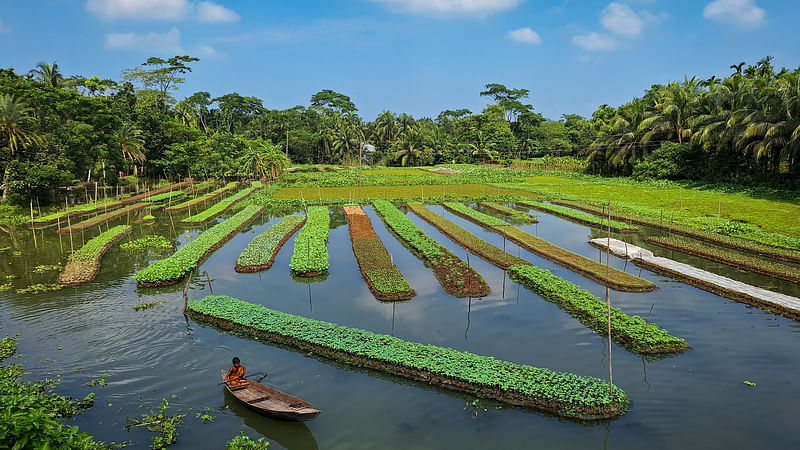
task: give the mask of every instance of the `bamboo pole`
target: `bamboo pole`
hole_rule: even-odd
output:
[[[608,347],[609,369],[610,399],[613,400],[613,380],[612,357],[611,330],[611,313],[610,290],[607,284],[606,287],[607,318],[608,332]],[[608,209],[608,224],[607,247],[607,260],[606,283],[608,283],[610,268],[610,245],[611,227],[610,223],[611,217],[611,201],[609,198]]]

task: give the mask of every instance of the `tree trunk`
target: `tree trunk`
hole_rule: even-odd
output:
[[[2,189],[3,189],[2,196],[2,201],[5,201],[7,197],[9,189],[8,180],[8,167],[6,167],[3,172]]]

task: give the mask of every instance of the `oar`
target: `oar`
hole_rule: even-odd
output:
[[[259,376],[262,377],[257,380],[259,383],[265,378],[268,376],[268,373],[264,372],[265,373],[260,373],[253,375],[247,377],[252,378],[254,378]],[[219,385],[223,384],[226,382],[224,381],[219,383],[217,384]]]

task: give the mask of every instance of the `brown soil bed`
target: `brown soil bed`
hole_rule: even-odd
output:
[[[619,405],[615,408],[608,407],[584,408],[529,396],[522,394],[474,384],[463,381],[400,365],[339,351],[275,333],[245,327],[229,321],[187,310],[189,315],[199,321],[208,323],[216,327],[264,339],[311,353],[330,360],[394,375],[453,391],[466,393],[480,397],[491,399],[517,406],[535,409],[566,418],[584,420],[595,420],[616,418],[626,411],[626,405]]]
[[[241,265],[236,263],[234,268],[237,273],[254,273],[270,269],[274,263],[277,254],[286,242],[305,224],[306,220],[305,219],[297,225],[294,229],[287,233],[276,247],[271,258],[267,263],[259,265]]]
[[[707,236],[701,233],[695,233],[682,227],[674,228],[669,223],[664,224],[653,221],[638,219],[634,217],[623,216],[614,214],[612,210],[611,218],[615,220],[627,221],[631,223],[665,231],[678,235],[689,237],[701,241],[713,244],[743,252],[766,257],[782,261],[800,264],[800,251],[797,256],[778,254],[761,250],[743,245],[739,245]],[[556,201],[552,201],[553,204],[574,208],[588,213],[597,215],[597,211],[587,205],[574,204]],[[778,250],[792,250],[775,247]]]
[[[520,202],[520,204],[546,214],[557,216],[569,221],[576,223],[603,230],[610,230],[617,233],[638,233],[639,229],[623,229],[613,226],[609,228],[608,224],[602,225],[578,218],[557,212],[541,208],[534,204],[526,202]],[[618,219],[612,216],[613,221]],[[564,205],[557,205],[565,207]]]
[[[759,308],[791,319],[800,321],[800,312],[771,303],[762,300],[741,292],[724,288],[704,280],[688,276],[637,258],[633,260],[634,264],[656,273],[661,274],[722,297],[754,306]]]
[[[513,226],[501,227],[488,226],[476,219],[443,205],[443,207],[454,214],[504,236],[509,240],[539,256],[563,266],[585,277],[618,291],[631,292],[647,292],[655,290],[657,286],[642,279],[616,269],[610,269],[610,273],[616,273],[641,281],[631,284],[615,281],[604,276],[607,267],[602,266],[602,273],[596,273],[580,266],[577,262],[561,257],[557,258],[552,253],[546,252],[542,249],[532,245],[522,238],[528,236],[541,240],[524,232]],[[542,240],[555,251],[567,253],[569,258],[574,258],[578,261],[588,259]],[[514,236],[518,233],[522,236]]]
[[[131,227],[128,230],[118,235],[111,241],[105,245],[98,254],[94,260],[81,260],[68,263],[59,278],[58,284],[65,285],[77,285],[91,281],[96,277],[99,272],[100,266],[100,261],[102,257],[118,240],[132,231]],[[88,273],[86,277],[81,279],[75,278],[72,274],[79,274],[83,272],[81,269],[90,264],[94,266],[92,271]]]
[[[70,227],[63,227],[56,232],[60,234],[66,234],[84,231],[91,229],[101,224],[146,207],[151,206],[151,203],[139,203],[141,204],[134,205],[121,209],[120,209],[91,218],[77,224],[74,224]],[[96,220],[101,217],[101,220]]]
[[[377,289],[371,279],[367,274],[356,250],[355,243],[356,239],[375,239],[380,246],[385,254],[385,259],[392,268],[397,269],[391,261],[391,257],[386,250],[372,226],[371,221],[361,207],[343,206],[348,221],[351,240],[351,245],[358,264],[359,270],[369,289],[378,300],[389,301],[407,300],[415,296],[416,292],[412,289],[407,291],[391,292],[384,292]]]
[[[207,250],[197,261],[197,266],[198,268],[209,255],[221,247],[236,234],[249,224],[259,215],[264,211],[262,206],[258,211],[254,213],[252,217],[251,217],[230,233]],[[186,277],[186,273],[180,278],[152,283],[148,282],[137,282],[137,288],[145,288],[164,287],[174,285],[178,283]]]

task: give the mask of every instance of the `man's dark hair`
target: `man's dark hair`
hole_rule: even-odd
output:
[[[240,359],[238,357],[234,357],[232,361],[234,364],[239,363],[240,363]]]

